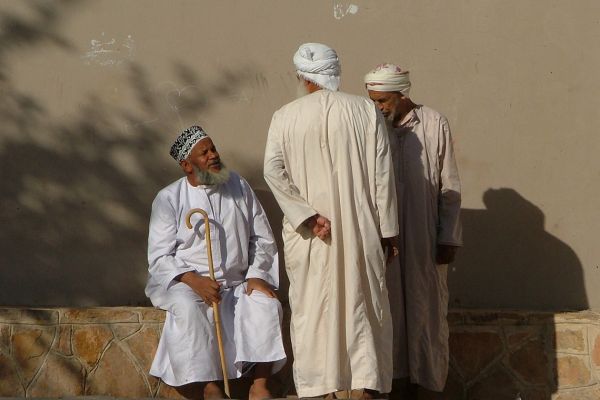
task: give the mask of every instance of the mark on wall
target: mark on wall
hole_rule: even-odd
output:
[[[117,66],[133,58],[135,47],[135,43],[131,35],[128,35],[125,39],[119,40],[113,38],[109,39],[106,37],[103,31],[100,39],[92,39],[90,42],[90,49],[82,57],[86,65],[90,65],[94,64],[104,66]]]
[[[359,8],[357,5],[344,1],[338,1],[334,0],[333,7],[333,12],[334,18],[340,20],[349,14],[353,15],[358,13]]]

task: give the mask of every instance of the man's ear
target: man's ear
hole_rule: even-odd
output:
[[[186,159],[185,159],[180,162],[180,166],[183,171],[187,174],[189,174],[193,172],[193,167],[191,163]]]
[[[304,80],[304,85],[306,89],[309,93],[313,93],[321,89],[318,85],[312,82],[305,79]]]

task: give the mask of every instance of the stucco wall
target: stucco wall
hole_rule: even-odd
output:
[[[453,129],[464,191],[463,209],[466,247],[450,270],[452,306],[559,310],[600,307],[600,250],[597,241],[600,160],[599,80],[600,3],[596,1],[395,1],[218,1],[3,1],[0,5],[0,305],[147,305],[143,291],[146,275],[145,248],[150,205],[155,192],[179,176],[178,166],[168,157],[168,147],[178,130],[197,121],[213,136],[229,166],[245,175],[263,200],[275,230],[279,230],[281,214],[262,178],[262,157],[271,113],[294,97],[296,82],[290,57],[301,42],[314,41],[328,43],[338,50],[343,66],[342,90],[363,94],[362,75],[374,65],[384,61],[396,62],[411,70],[413,85],[412,98],[446,114]]]

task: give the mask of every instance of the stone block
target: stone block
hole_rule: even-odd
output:
[[[25,397],[25,389],[18,376],[16,363],[6,354],[0,351],[0,397]]]
[[[551,386],[555,386],[552,374],[552,368],[551,361],[546,352],[543,340],[539,339],[535,339],[527,342],[522,346],[510,353],[508,357],[508,363],[511,369],[517,373],[525,382],[532,384],[542,384]]]
[[[587,353],[587,329],[585,325],[563,325],[565,324],[556,326],[556,332],[555,336],[556,344],[556,351],[560,352],[581,353]]]
[[[577,323],[590,324],[597,323],[600,319],[600,313],[594,311],[588,310],[583,311],[571,312],[559,313],[555,314],[554,319],[556,324],[567,323]]]
[[[509,334],[507,334],[507,341],[509,348],[512,348],[517,347],[524,342],[529,339],[531,339],[531,331],[525,328],[524,330],[520,332],[516,332]]]
[[[501,355],[503,351],[502,341],[499,334],[495,331],[477,331],[459,331],[451,332],[449,340],[451,358],[456,366],[459,373],[467,382],[477,377],[479,373]]]
[[[524,400],[546,400],[550,399],[550,395],[547,390],[541,389],[537,389],[533,388],[535,389],[523,389],[519,394],[520,398]],[[509,399],[512,400],[514,399]]]
[[[55,309],[37,309],[13,307],[4,307],[0,309],[0,323],[15,324],[53,325],[59,322],[59,312]]]
[[[530,325],[542,325],[555,326],[555,314],[548,312],[538,312],[529,314],[528,323]]]
[[[141,322],[156,322],[163,323],[165,319],[165,312],[166,311],[155,308],[145,308],[140,311],[140,316]]]
[[[120,340],[123,340],[136,333],[141,329],[143,325],[138,323],[122,323],[110,325],[115,337]]]
[[[481,310],[470,310],[464,315],[465,324],[470,325],[523,325],[528,323],[529,316],[529,312],[513,311]]]
[[[145,374],[141,373],[127,354],[116,342],[112,342],[104,353],[96,369],[91,372],[87,380],[85,395],[127,397],[152,397],[152,392],[144,378]]]
[[[518,394],[521,393],[521,389],[517,381],[506,371],[502,368],[496,368],[492,373],[477,381],[472,387],[468,389],[466,398],[469,400],[511,400],[516,399]]]
[[[592,376],[584,356],[568,355],[557,357],[557,375],[559,388],[579,387],[589,385],[592,380]]]
[[[593,334],[592,334],[590,338],[591,352],[591,358],[593,363],[596,368],[600,368],[600,331],[597,329],[592,329]]]
[[[25,384],[27,386],[41,366],[47,353],[50,349],[55,335],[56,328],[49,326],[39,326],[17,325],[14,329],[12,337],[12,354],[18,366]]]
[[[28,397],[52,397],[75,396],[82,396],[84,393],[84,379],[85,374],[84,369],[79,361],[73,357],[63,357],[58,354],[50,353],[40,372],[35,380],[28,389]]]
[[[503,327],[503,329],[509,349],[513,349],[520,346],[525,342],[532,339],[537,338],[543,338],[543,331],[542,326],[538,325],[532,326],[507,326]]]
[[[74,308],[62,310],[61,319],[62,324],[72,323],[73,324],[91,324],[114,323],[139,322],[139,317],[138,313],[127,307],[99,307],[97,308]]]
[[[8,351],[8,350],[10,346],[11,326],[7,324],[0,324],[0,348],[2,348]]]
[[[152,393],[156,393],[160,383],[160,379],[157,378],[146,373],[146,378],[148,381],[149,386]]]
[[[552,396],[552,400],[596,400],[600,399],[600,388],[597,386],[590,387],[581,389],[560,391],[556,394]]]
[[[517,325],[527,325],[529,320],[529,313],[525,312],[515,311],[511,312],[505,311],[507,312],[501,312],[498,316],[498,320],[499,324],[504,325],[516,326]]]
[[[145,371],[149,371],[155,353],[157,349],[159,338],[158,330],[152,327],[143,327],[140,331],[125,340],[125,342],[128,346],[141,367]]]
[[[477,311],[468,312],[464,317],[465,324],[470,325],[497,325],[499,317],[498,312],[494,311],[477,310]]]
[[[73,355],[71,343],[72,331],[72,325],[60,325],[59,328],[58,338],[55,343],[53,349],[55,351],[62,354],[62,355],[69,356]]]
[[[85,325],[83,326],[78,326],[74,328],[72,343],[75,354],[85,363],[88,368],[92,368],[96,364],[99,359],[101,354],[113,337],[112,331],[104,325]]]

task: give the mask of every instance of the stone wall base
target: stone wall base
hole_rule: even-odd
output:
[[[19,397],[109,396],[136,398],[181,398],[175,391],[147,374],[160,336],[165,312],[147,307],[111,307],[107,308],[60,308],[46,309],[0,308],[0,396]],[[444,398],[451,400],[470,399],[575,400],[600,399],[600,313],[588,311],[562,314],[513,311],[452,310],[449,314],[450,331],[450,371]],[[289,364],[273,379],[275,396],[282,397],[295,393]],[[234,398],[243,398],[247,392],[248,381],[237,381],[233,386]]]

